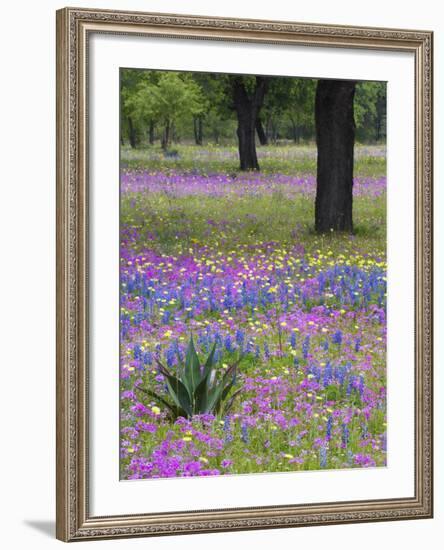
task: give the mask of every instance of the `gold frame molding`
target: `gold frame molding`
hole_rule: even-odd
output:
[[[63,541],[140,536],[148,536],[274,528],[313,525],[428,518],[433,515],[432,408],[432,172],[432,31],[423,31],[326,25],[300,23],[70,8],[57,10],[57,343],[56,436],[57,440],[56,519],[56,536]],[[412,52],[415,59],[415,382],[415,496],[410,498],[298,505],[101,517],[91,517],[88,510],[88,420],[87,391],[88,367],[87,344],[87,258],[88,238],[87,215],[87,102],[86,88],[88,35],[93,32],[251,42],[275,43]]]

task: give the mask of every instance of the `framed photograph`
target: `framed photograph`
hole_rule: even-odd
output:
[[[57,11],[57,537],[63,541],[240,530],[432,517],[432,32],[67,8]]]

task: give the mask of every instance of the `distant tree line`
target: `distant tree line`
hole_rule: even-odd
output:
[[[175,142],[193,142],[197,145],[238,142],[249,168],[254,168],[255,163],[252,139],[259,145],[271,144],[286,140],[298,143],[316,140],[315,110],[316,80],[288,77],[245,76],[129,69],[121,69],[121,140],[133,147],[159,144],[166,150]],[[357,82],[354,100],[354,112],[356,140],[362,143],[373,143],[386,140],[386,85],[382,82]]]

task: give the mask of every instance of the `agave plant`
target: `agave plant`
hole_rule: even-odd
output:
[[[140,387],[138,389],[156,400],[167,408],[174,419],[180,416],[190,418],[194,415],[207,413],[218,414],[222,411],[225,415],[232,406],[236,397],[240,392],[242,387],[230,394],[236,383],[237,373],[237,368],[243,356],[224,370],[216,367],[215,356],[216,342],[205,361],[201,362],[195,348],[192,335],[186,351],[185,362],[178,357],[178,365],[175,373],[164,365],[160,360],[156,359],[160,373],[165,377],[167,396],[163,397],[150,390]]]

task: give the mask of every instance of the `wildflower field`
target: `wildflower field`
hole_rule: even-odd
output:
[[[122,149],[121,192],[120,297],[121,479],[135,479],[385,466],[386,460],[386,158],[383,146],[356,146],[353,194],[354,234],[317,235],[313,229],[316,182],[316,147],[268,145],[257,149],[262,171],[239,173],[236,147],[178,145],[168,157],[156,148]],[[167,372],[178,375],[187,360],[191,338],[201,364],[211,355],[213,379],[224,380],[224,372],[234,375],[224,398],[229,407],[220,406],[209,412],[184,415],[170,414]]]

